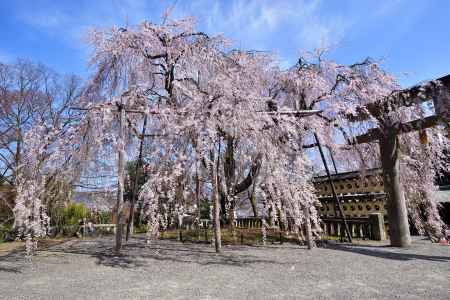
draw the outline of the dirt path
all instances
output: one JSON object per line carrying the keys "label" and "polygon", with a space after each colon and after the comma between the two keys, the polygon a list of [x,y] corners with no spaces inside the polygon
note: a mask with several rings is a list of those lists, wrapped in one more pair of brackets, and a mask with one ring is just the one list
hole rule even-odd
{"label": "dirt path", "polygon": [[182,243],[164,240],[147,245],[141,238],[131,240],[121,256],[111,255],[112,237],[92,240],[76,240],[53,246],[38,253],[31,262],[24,260],[22,254],[17,252],[0,257],[0,298],[5,299],[221,299],[419,299],[450,299],[450,247],[433,244],[417,238],[410,249],[403,249],[372,245],[342,245],[332,244],[325,248],[318,248],[311,251],[289,244],[262,247],[226,246],[223,254],[217,255],[209,245]]}

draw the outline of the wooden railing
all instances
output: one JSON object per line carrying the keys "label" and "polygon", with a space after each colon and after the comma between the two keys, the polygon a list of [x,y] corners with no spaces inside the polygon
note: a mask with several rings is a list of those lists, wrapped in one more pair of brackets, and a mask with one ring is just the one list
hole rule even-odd
{"label": "wooden railing", "polygon": [[[368,217],[363,217],[359,218],[346,218],[352,238],[370,239],[374,239],[374,235],[372,232],[372,225],[370,222]],[[323,231],[326,236],[336,237],[341,236],[345,236],[344,226],[341,218],[322,218],[321,226]]]}
{"label": "wooden railing", "polygon": [[250,218],[239,218],[235,220],[235,226],[238,228],[249,228],[247,229],[256,228],[261,228],[262,226],[262,222],[261,218],[254,218],[248,217]]}
{"label": "wooden railing", "polygon": [[[386,238],[386,226],[382,214],[370,214],[368,217],[346,218],[350,232],[353,238],[376,240],[382,240]],[[341,218],[334,218],[321,218],[321,225],[324,235],[332,237],[345,236],[343,223]],[[239,218],[234,221],[237,228],[247,228],[245,229],[261,228],[262,224],[261,218]],[[293,222],[288,222],[288,229],[292,231],[292,226]],[[273,224],[277,227],[278,227],[278,224]]]}
{"label": "wooden railing", "polygon": [[[116,233],[116,224],[92,224],[91,229],[87,224],[81,225],[75,224],[77,225],[68,225],[57,227],[53,226],[49,228],[49,235],[52,236],[58,233],[66,233],[64,234],[70,233],[83,235],[105,233]],[[123,226],[125,227],[125,223]]]}

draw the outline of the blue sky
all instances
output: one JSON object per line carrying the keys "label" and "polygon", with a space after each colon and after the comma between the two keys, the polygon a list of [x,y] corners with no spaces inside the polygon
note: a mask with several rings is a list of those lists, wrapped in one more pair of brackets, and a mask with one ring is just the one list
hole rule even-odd
{"label": "blue sky", "polygon": [[90,50],[84,41],[87,29],[91,27],[105,27],[115,25],[133,24],[146,19],[157,23],[164,9],[176,2],[173,17],[197,16],[200,30],[213,34],[222,33],[232,39],[236,48],[267,50],[277,53],[285,66],[294,63],[300,52],[325,45],[332,49],[328,56],[340,63],[352,63],[368,56],[377,59],[383,59],[385,67],[399,77],[402,84],[408,86],[423,80],[435,78],[450,73],[450,1],[427,0],[329,1],[320,0],[274,1],[254,0],[218,1],[196,0],[192,1],[112,0],[84,0],[72,1],[18,0],[14,1],[0,0],[0,26],[2,30],[0,37],[0,61],[12,62],[19,57],[44,63],[61,73],[75,73],[85,77],[88,73],[87,62]]}

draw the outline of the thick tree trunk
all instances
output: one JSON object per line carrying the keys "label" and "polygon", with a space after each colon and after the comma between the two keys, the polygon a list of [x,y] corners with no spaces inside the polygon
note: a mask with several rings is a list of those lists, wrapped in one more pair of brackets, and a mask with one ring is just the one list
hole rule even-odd
{"label": "thick tree trunk", "polygon": [[309,207],[305,206],[304,205],[303,211],[305,218],[305,231],[307,248],[310,249],[314,248],[313,247],[313,242],[312,231],[311,227],[310,214]]}
{"label": "thick tree trunk", "polygon": [[196,170],[195,185],[195,196],[197,207],[197,217],[198,221],[197,226],[197,239],[200,240],[201,238],[201,211],[200,198],[199,193],[200,195],[200,183],[198,174],[198,170]]}
{"label": "thick tree trunk", "polygon": [[20,127],[18,127],[17,130],[16,138],[17,138],[16,150],[15,157],[15,170],[13,175],[14,177],[13,182],[16,180],[14,179],[18,177],[19,168],[21,160],[22,142],[22,131]]}
{"label": "thick tree trunk", "polygon": [[255,193],[256,183],[257,177],[259,173],[259,171],[258,169],[254,177],[254,179],[252,184],[252,188],[250,193],[248,194],[250,203],[251,204],[254,217],[257,218],[258,216],[257,205],[257,201]]}
{"label": "thick tree trunk", "polygon": [[381,137],[379,141],[383,173],[384,186],[385,190],[388,195],[387,207],[388,211],[389,229],[390,241],[392,246],[402,247],[406,247],[410,245],[411,241],[408,221],[407,208],[403,191],[400,183],[399,172],[399,161],[398,156],[399,152],[398,137],[394,129],[390,129],[387,133]]}
{"label": "thick tree trunk", "polygon": [[118,145],[118,192],[116,208],[116,240],[115,251],[120,252],[122,246],[123,222],[123,206],[124,184],[124,164],[125,166],[124,157],[124,142],[125,120],[125,110],[121,105],[119,108],[120,118],[119,122],[120,122],[119,134]]}
{"label": "thick tree trunk", "polygon": [[228,220],[229,222],[230,229],[234,243],[237,243],[237,238],[235,224],[235,199],[232,199],[230,204]]}
{"label": "thick tree trunk", "polygon": [[143,127],[142,131],[142,135],[140,143],[138,159],[136,163],[135,173],[132,191],[131,204],[129,217],[127,226],[126,237],[126,241],[128,241],[130,233],[133,234],[134,232],[134,218],[135,204],[138,192],[137,189],[138,189],[139,177],[140,170],[142,163],[143,147],[144,141],[147,122],[147,116],[145,116],[144,119]]}
{"label": "thick tree trunk", "polygon": [[216,156],[212,150],[210,156],[211,162],[212,160],[211,167],[211,173],[210,171],[212,181],[213,191],[212,195],[213,209],[213,214],[212,218],[214,229],[214,237],[215,249],[216,253],[221,253],[221,237],[220,214],[220,200],[219,179],[219,175],[221,144],[220,137],[218,137],[218,150]]}
{"label": "thick tree trunk", "polygon": [[213,216],[214,228],[215,250],[218,253],[222,252],[221,251],[221,238],[220,217],[220,207],[219,198],[218,183],[219,185],[218,178],[218,172],[213,170],[214,191],[213,194]]}
{"label": "thick tree trunk", "polygon": [[258,216],[257,206],[256,197],[254,193],[252,193],[249,198],[251,206],[252,206],[252,209],[254,218],[257,218]]}

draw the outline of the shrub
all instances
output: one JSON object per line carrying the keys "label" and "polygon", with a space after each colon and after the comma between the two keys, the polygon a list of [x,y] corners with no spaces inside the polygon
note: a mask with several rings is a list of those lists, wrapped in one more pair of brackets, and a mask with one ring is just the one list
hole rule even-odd
{"label": "shrub", "polygon": [[54,209],[51,214],[51,222],[56,228],[55,234],[61,233],[65,235],[73,235],[79,230],[79,226],[80,220],[84,219],[89,217],[89,210],[84,204],[80,203],[72,203],[74,202],[68,204],[64,207],[59,207]]}
{"label": "shrub", "polygon": [[12,224],[0,224],[0,243],[14,240],[16,233],[15,229],[14,229]]}
{"label": "shrub", "polygon": [[67,225],[78,225],[80,220],[81,220],[88,217],[89,211],[84,204],[80,203],[70,203],[70,204],[66,206],[63,210],[63,216],[64,224]]}

